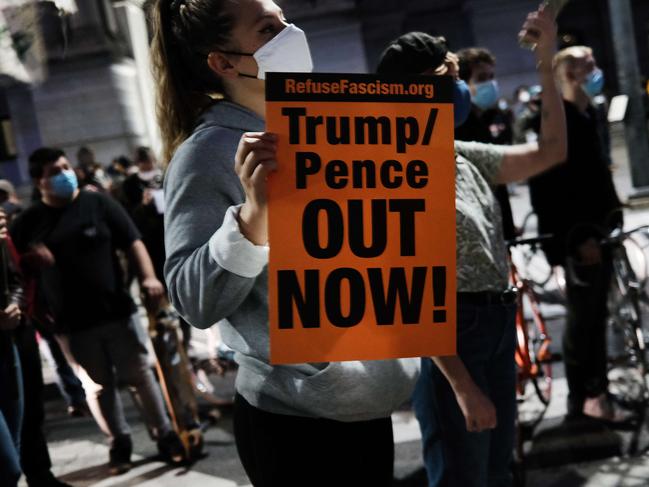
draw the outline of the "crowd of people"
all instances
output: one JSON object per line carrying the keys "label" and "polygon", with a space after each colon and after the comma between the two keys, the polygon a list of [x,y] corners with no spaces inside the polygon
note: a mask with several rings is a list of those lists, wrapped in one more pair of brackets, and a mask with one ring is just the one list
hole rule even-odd
{"label": "crowd of people", "polygon": [[268,71],[312,71],[308,39],[271,0],[247,0],[234,4],[217,0],[160,0],[154,3],[152,54],[158,97],[158,117],[164,145],[165,173],[150,148],[138,147],[132,160],[120,156],[106,166],[97,162],[91,148],[79,149],[75,167],[61,149],[41,147],[28,158],[34,200],[23,208],[9,182],[0,181],[0,244],[3,279],[0,330],[0,476],[15,487],[22,471],[31,487],[64,486],[53,476],[43,430],[42,379],[36,331],[54,366],[71,415],[91,414],[108,439],[110,473],[121,474],[131,467],[132,444],[117,384],[126,384],[141,407],[146,424],[164,460],[177,461],[182,450],[151,369],[130,285],[137,278],[145,306],[154,308],[167,297],[181,316],[185,340],[189,340],[190,324],[201,329],[217,326],[239,365],[234,406],[234,435],[241,460],[253,486],[334,485],[356,485],[391,486],[394,451],[390,414],[410,399],[421,428],[423,451],[429,486],[510,486],[516,410],[514,349],[516,293],[508,281],[507,241],[518,236],[506,185],[528,179],[540,232],[554,235],[544,249],[551,265],[572,266],[567,285],[568,318],[563,342],[569,391],[568,414],[614,420],[616,415],[607,391],[605,335],[607,285],[610,278],[610,257],[596,245],[600,233],[621,222],[604,129],[594,103],[604,84],[591,48],[576,46],[556,52],[557,29],[551,12],[543,8],[528,15],[519,36],[535,45],[539,86],[518,88],[510,103],[498,91],[495,57],[484,47],[451,51],[444,38],[414,31],[397,38],[384,49],[375,72],[453,77],[455,116],[457,258],[457,356],[364,362],[318,363],[276,366],[269,361],[267,178],[277,167],[277,136],[265,131],[264,78]]}

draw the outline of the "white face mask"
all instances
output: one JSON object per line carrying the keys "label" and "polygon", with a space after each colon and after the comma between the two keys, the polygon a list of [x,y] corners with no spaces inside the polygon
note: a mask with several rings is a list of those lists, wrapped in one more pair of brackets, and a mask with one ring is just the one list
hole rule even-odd
{"label": "white face mask", "polygon": [[154,170],[146,171],[139,171],[138,173],[138,177],[142,180],[146,182],[149,182],[156,178],[156,177],[161,176],[161,170],[157,169],[152,169]]}
{"label": "white face mask", "polygon": [[[305,33],[293,24],[289,24],[279,33],[268,42],[261,47],[254,53],[246,53],[227,51],[220,51],[226,54],[253,56],[258,65],[258,73],[256,78],[265,80],[267,72],[312,72],[313,68],[313,64],[307,39]],[[248,77],[254,77],[246,74],[240,73],[241,76]]]}

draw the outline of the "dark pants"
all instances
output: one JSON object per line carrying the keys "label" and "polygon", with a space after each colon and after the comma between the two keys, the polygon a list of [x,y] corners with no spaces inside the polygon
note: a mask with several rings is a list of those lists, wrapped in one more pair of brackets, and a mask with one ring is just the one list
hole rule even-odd
{"label": "dark pants", "polygon": [[605,257],[601,264],[586,266],[582,265],[566,266],[567,310],[568,314],[566,327],[563,338],[563,347],[567,381],[569,389],[568,414],[577,414],[582,411],[584,400],[589,397],[595,397],[607,391],[608,385],[606,343],[607,299],[612,273],[612,263],[610,257]]}
{"label": "dark pants", "polygon": [[275,414],[263,411],[250,405],[243,397],[237,394],[235,401],[234,418],[234,430],[238,451],[243,465],[254,487],[305,487],[361,486],[386,487],[392,485],[394,452],[391,418],[349,423],[327,420]]}
{"label": "dark pants", "polygon": [[23,373],[25,397],[24,418],[24,423],[22,431],[22,445],[21,464],[29,485],[38,486],[46,479],[52,478],[50,470],[52,466],[43,429],[44,417],[45,419],[43,392],[44,387],[40,355],[34,329],[30,326],[24,326],[19,331],[16,341],[20,357]]}
{"label": "dark pants", "polygon": [[467,432],[465,419],[450,385],[441,372],[430,359],[422,359],[422,371],[413,398],[414,409],[421,428],[425,463],[430,487],[504,487],[512,485],[511,464],[515,430],[516,407],[515,392],[516,371],[514,358],[515,342],[515,305],[503,305],[499,304],[480,306],[458,303],[457,322],[457,348],[458,354],[476,384],[490,399],[496,408],[498,426],[493,430],[477,433]]}
{"label": "dark pants", "polygon": [[0,453],[0,482],[8,487],[16,486],[21,475],[19,457],[21,449],[21,427],[23,416],[23,394],[21,380],[21,370],[15,346],[9,339],[8,335],[4,333],[0,339]]}

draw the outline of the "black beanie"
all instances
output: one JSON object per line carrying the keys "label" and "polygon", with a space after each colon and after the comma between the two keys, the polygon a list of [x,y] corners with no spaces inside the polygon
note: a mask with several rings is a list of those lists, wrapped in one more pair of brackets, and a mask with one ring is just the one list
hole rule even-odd
{"label": "black beanie", "polygon": [[382,53],[377,69],[377,74],[419,74],[429,69],[435,69],[443,64],[448,50],[445,39],[441,37],[434,37],[424,32],[411,32],[401,36],[392,42]]}

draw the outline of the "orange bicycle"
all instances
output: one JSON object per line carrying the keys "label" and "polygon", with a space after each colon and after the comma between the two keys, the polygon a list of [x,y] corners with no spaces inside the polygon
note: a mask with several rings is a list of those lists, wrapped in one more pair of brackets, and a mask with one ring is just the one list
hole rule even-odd
{"label": "orange bicycle", "polygon": [[[517,383],[517,391],[519,398],[524,398],[526,394],[527,384],[531,383],[538,398],[545,407],[550,403],[552,388],[552,367],[553,357],[550,347],[552,341],[547,329],[540,307],[539,302],[530,280],[521,274],[510,256],[510,281],[518,289],[516,320],[517,342],[515,353],[515,358],[518,370]],[[533,238],[517,239],[509,242],[509,248],[525,246],[533,252],[537,252],[541,243],[549,238],[549,236],[541,236]]]}
{"label": "orange bicycle", "polygon": [[[512,249],[520,250],[524,263],[529,262],[532,255],[537,254],[541,243],[551,237],[541,236],[533,238],[522,238],[507,242],[511,253],[509,259],[511,284],[517,289],[516,338],[515,360],[517,365],[517,401],[519,405],[516,424],[516,440],[512,470],[515,485],[521,487],[525,485],[526,472],[525,465],[525,443],[530,440],[535,427],[540,423],[551,400],[552,388],[552,364],[555,358],[550,349],[552,341],[547,329],[532,282],[528,277],[521,274],[512,257]],[[535,396],[540,400],[540,408],[522,409],[520,405],[527,402],[530,396]]]}

